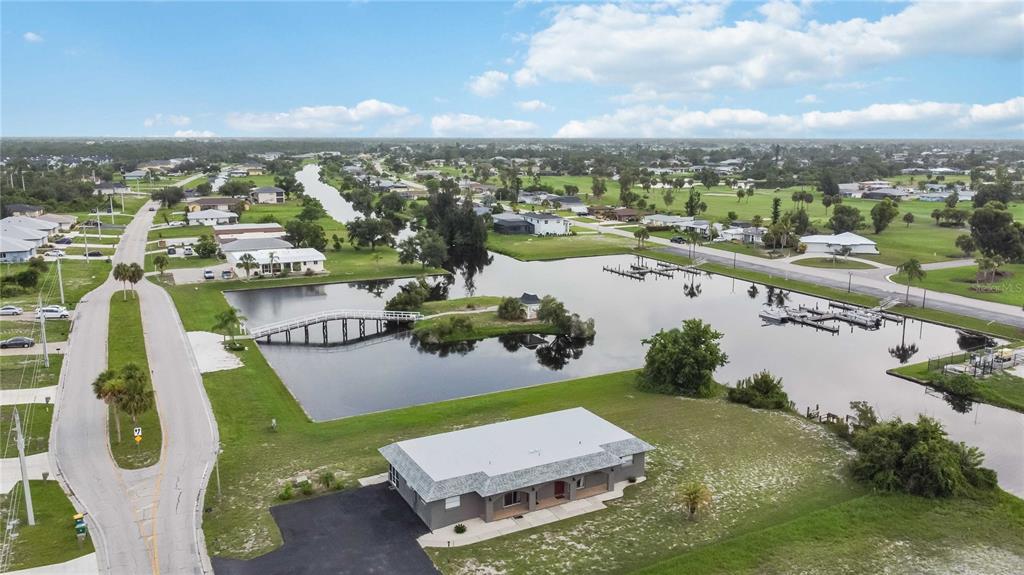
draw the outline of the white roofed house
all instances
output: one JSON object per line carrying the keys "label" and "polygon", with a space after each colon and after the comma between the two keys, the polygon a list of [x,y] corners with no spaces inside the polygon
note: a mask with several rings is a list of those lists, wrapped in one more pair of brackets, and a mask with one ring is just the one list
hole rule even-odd
{"label": "white roofed house", "polygon": [[850,254],[879,254],[877,246],[875,242],[851,232],[845,232],[837,235],[813,235],[801,237],[799,242],[806,246],[806,253],[820,253],[835,254],[846,248],[850,249]]}
{"label": "white roofed house", "polygon": [[10,237],[4,232],[0,236],[0,262],[9,263],[24,262],[31,258],[36,256],[36,245],[32,242]]}
{"label": "white roofed house", "polygon": [[40,219],[38,217],[16,216],[11,216],[0,220],[0,224],[15,226],[27,229],[41,231],[47,233],[47,238],[59,232],[60,225],[56,222]]}
{"label": "white roofed house", "polygon": [[690,216],[684,216],[664,214],[651,214],[645,216],[641,219],[641,223],[650,227],[663,227],[674,228],[694,221],[694,217]]}
{"label": "white roofed house", "polygon": [[0,223],[0,237],[22,241],[30,244],[34,247],[41,247],[48,242],[48,233],[44,231],[22,227],[17,225],[6,223]]}
{"label": "white roofed house", "polygon": [[653,446],[583,408],[570,409],[402,441],[385,446],[379,450],[389,464],[388,481],[431,530],[474,519],[490,522],[593,497],[617,490],[644,476],[646,454]]}
{"label": "white roofed house", "polygon": [[199,225],[210,226],[224,224],[233,224],[238,222],[238,216],[236,213],[212,209],[208,209],[187,213],[188,225]]}
{"label": "white roofed house", "polygon": [[41,214],[37,219],[50,222],[57,224],[59,231],[64,232],[70,231],[78,222],[78,216],[59,214]]}
{"label": "white roofed house", "polygon": [[315,248],[286,248],[282,249],[262,249],[247,251],[225,251],[227,262],[236,270],[245,253],[252,256],[254,267],[251,273],[256,276],[265,275],[274,275],[282,272],[312,274],[326,272],[325,266],[326,256]]}

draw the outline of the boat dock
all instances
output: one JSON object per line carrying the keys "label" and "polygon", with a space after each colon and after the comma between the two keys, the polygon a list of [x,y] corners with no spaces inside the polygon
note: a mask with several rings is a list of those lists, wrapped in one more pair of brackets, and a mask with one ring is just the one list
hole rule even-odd
{"label": "boat dock", "polygon": [[885,312],[883,307],[871,308],[865,308],[841,302],[830,301],[828,306],[835,308],[854,312],[858,311],[876,314],[883,319],[887,321],[891,321],[895,323],[901,323],[903,320],[902,316],[886,312]]}
{"label": "boat dock", "polygon": [[829,309],[823,310],[806,306],[773,308],[762,310],[759,315],[764,322],[779,324],[792,323],[804,325],[832,333],[838,333],[839,328],[826,322],[838,321],[866,329],[876,329],[880,327],[887,313],[855,307],[846,308],[837,306],[830,305]]}
{"label": "boat dock", "polygon": [[637,263],[631,264],[627,267],[619,266],[602,266],[604,271],[632,279],[643,280],[649,275],[652,275],[669,278],[673,278],[675,272],[698,274],[703,272],[697,267],[705,260],[698,260],[689,265],[684,266],[682,265],[660,261],[654,261],[654,265],[650,265],[646,259],[638,255]]}

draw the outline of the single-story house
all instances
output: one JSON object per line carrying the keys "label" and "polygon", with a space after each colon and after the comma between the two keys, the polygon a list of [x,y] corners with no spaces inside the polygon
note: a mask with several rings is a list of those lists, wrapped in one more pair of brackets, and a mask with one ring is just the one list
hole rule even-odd
{"label": "single-story house", "polygon": [[684,216],[661,214],[651,214],[643,217],[640,222],[646,226],[674,228],[693,221],[695,217],[689,216]]}
{"label": "single-story house", "polygon": [[3,237],[23,241],[29,243],[35,247],[41,247],[48,242],[48,234],[44,231],[8,224],[0,223],[0,237]]}
{"label": "single-story house", "polygon": [[242,168],[238,168],[233,168],[228,170],[227,175],[232,178],[237,177],[245,177],[250,175],[247,169]]}
{"label": "single-story house", "polygon": [[248,204],[244,199],[231,197],[220,196],[218,197],[202,197],[189,201],[186,205],[187,211],[213,210],[228,211],[232,211],[238,208],[244,210],[248,208]]}
{"label": "single-story house", "polygon": [[645,455],[653,446],[583,408],[570,409],[397,442],[378,449],[389,464],[388,482],[431,530],[476,518],[491,522],[613,491],[617,484],[645,476]]}
{"label": "single-story house", "polygon": [[249,238],[230,240],[220,246],[221,252],[225,254],[233,252],[247,252],[263,250],[285,250],[293,248],[293,245],[287,241],[280,238],[268,237],[256,237]]}
{"label": "single-story house", "polygon": [[36,256],[36,245],[31,242],[10,237],[4,232],[0,237],[0,262],[9,263],[24,262],[31,258]]}
{"label": "single-story house", "polygon": [[589,208],[581,199],[575,196],[556,196],[548,199],[554,208],[556,201],[561,209],[569,209],[573,214],[582,215],[589,213]]}
{"label": "single-story house", "polygon": [[265,249],[249,251],[239,251],[227,252],[225,255],[229,263],[234,269],[245,254],[252,255],[255,267],[250,271],[254,275],[272,275],[286,270],[290,273],[305,273],[309,271],[316,273],[322,273],[326,271],[324,265],[326,258],[324,254],[313,248],[287,248],[283,249]]}
{"label": "single-story house", "polygon": [[620,221],[639,221],[643,214],[639,211],[633,208],[619,207],[608,213],[608,217]]}
{"label": "single-story house", "polygon": [[473,206],[473,210],[476,215],[482,217],[487,215],[491,213],[491,209],[485,206]]}
{"label": "single-story house", "polygon": [[876,188],[863,191],[860,197],[864,199],[881,200],[885,199],[902,200],[910,195],[907,191],[896,188],[888,187],[890,188]]}
{"label": "single-story house", "polygon": [[845,247],[850,248],[850,254],[879,254],[878,250],[875,242],[851,232],[846,232],[836,235],[813,235],[801,237],[799,242],[806,246],[806,253],[824,253],[833,254],[838,252]]}
{"label": "single-story house", "polygon": [[124,193],[130,191],[130,188],[122,182],[103,182],[98,184],[93,193],[95,195],[112,195]]}
{"label": "single-story house", "polygon": [[127,180],[140,180],[145,178],[149,173],[149,171],[144,169],[137,169],[124,174],[124,178],[127,182]]}
{"label": "single-story house", "polygon": [[570,233],[571,223],[569,220],[557,215],[546,213],[527,213],[525,212],[521,214],[526,221],[533,226],[533,235],[542,236],[557,235],[555,236],[567,235]]}
{"label": "single-story house", "polygon": [[4,205],[5,211],[9,216],[16,216],[37,217],[45,212],[44,208],[27,204],[16,203]]}
{"label": "single-story house", "polygon": [[760,227],[751,226],[743,228],[743,233],[742,242],[746,244],[754,244],[759,245],[763,244],[763,235],[768,231],[768,227]]}
{"label": "single-story house", "polygon": [[253,238],[282,238],[286,235],[286,231],[280,224],[272,223],[249,223],[218,225],[213,226],[213,234],[218,243],[223,244],[235,240]]}
{"label": "single-story house", "polygon": [[892,188],[892,184],[888,181],[882,180],[870,180],[868,181],[864,181],[858,182],[859,189],[864,190],[871,190],[888,188]]}
{"label": "single-story house", "polygon": [[19,216],[9,216],[0,220],[0,224],[11,225],[24,228],[42,231],[46,233],[48,238],[54,234],[59,232],[60,227],[58,223],[40,219],[35,217]]}
{"label": "single-story house", "polygon": [[519,299],[525,310],[526,314],[526,319],[536,319],[541,303],[541,299],[536,294],[524,292]]}
{"label": "single-story house", "polygon": [[233,212],[224,211],[215,209],[206,209],[198,211],[191,211],[187,213],[187,220],[189,225],[199,225],[210,226],[222,224],[233,224],[238,222],[238,215]]}
{"label": "single-story house", "polygon": [[59,231],[64,232],[70,231],[78,222],[78,217],[76,216],[63,214],[42,214],[36,219],[56,223]]}
{"label": "single-story house", "polygon": [[277,204],[284,203],[286,198],[286,191],[276,186],[261,186],[253,189],[250,193],[250,197],[254,203],[263,204]]}
{"label": "single-story house", "polygon": [[529,234],[533,233],[533,225],[528,222],[522,215],[510,212],[506,212],[492,215],[493,228],[496,233],[509,234]]}

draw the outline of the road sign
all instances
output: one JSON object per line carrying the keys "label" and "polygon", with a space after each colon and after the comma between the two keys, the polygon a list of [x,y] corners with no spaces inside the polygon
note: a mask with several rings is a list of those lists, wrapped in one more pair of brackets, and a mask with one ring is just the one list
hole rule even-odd
{"label": "road sign", "polygon": [[137,444],[140,443],[141,443],[142,437],[141,435],[135,435],[134,438]]}
{"label": "road sign", "polygon": [[142,434],[142,428],[140,427],[135,427],[133,433],[134,436],[141,436]]}

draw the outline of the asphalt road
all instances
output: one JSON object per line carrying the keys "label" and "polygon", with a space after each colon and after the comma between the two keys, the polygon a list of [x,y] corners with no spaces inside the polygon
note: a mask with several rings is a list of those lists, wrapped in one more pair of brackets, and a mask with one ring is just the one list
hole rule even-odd
{"label": "asphalt road", "polygon": [[[86,511],[101,573],[129,574],[162,573],[210,573],[211,569],[201,532],[202,500],[216,454],[217,432],[199,373],[174,306],[165,291],[146,280],[138,284],[147,351],[163,435],[161,462],[145,470],[123,471],[115,465],[107,447],[107,414],[105,405],[92,395],[91,383],[106,366],[109,300],[120,284],[109,279],[79,303],[61,377],[58,406],[51,434],[51,455],[58,477],[71,492],[77,508]],[[113,262],[142,262],[148,229],[154,214],[145,206],[126,229]]]}

